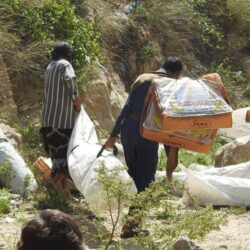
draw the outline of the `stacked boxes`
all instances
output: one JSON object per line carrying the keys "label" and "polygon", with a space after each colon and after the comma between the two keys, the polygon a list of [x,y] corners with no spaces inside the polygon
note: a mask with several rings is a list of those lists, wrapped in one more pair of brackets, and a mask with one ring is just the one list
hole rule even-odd
{"label": "stacked boxes", "polygon": [[[208,81],[204,75],[203,80],[193,80],[187,77],[177,80],[164,77],[156,80],[152,85],[147,95],[144,105],[144,109],[141,122],[141,135],[145,138],[165,144],[190,150],[197,152],[208,153],[215,138],[218,128],[227,128],[232,126],[232,109],[224,99],[222,88],[223,86],[217,74],[211,74]],[[213,75],[215,76],[216,82],[210,80]]]}

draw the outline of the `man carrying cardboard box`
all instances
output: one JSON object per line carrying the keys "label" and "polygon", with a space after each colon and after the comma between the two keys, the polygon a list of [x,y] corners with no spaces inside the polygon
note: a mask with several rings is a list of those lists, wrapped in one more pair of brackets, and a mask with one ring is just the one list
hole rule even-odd
{"label": "man carrying cardboard box", "polygon": [[[105,147],[113,147],[120,133],[125,156],[126,163],[128,167],[128,172],[133,179],[139,193],[145,190],[155,178],[158,159],[158,143],[144,138],[140,135],[140,127],[141,115],[143,111],[145,98],[152,82],[156,79],[163,77],[178,79],[182,71],[183,67],[181,60],[177,57],[168,57],[159,70],[155,72],[140,75],[132,85],[131,88],[132,90],[125,105],[122,110],[108,139],[105,144]],[[167,166],[168,172],[173,170],[177,166],[178,160],[178,148],[170,146],[165,146],[165,150],[168,157]],[[121,238],[133,237],[136,233],[136,229],[138,229],[139,223],[135,222],[129,223],[123,227]],[[131,206],[129,213],[132,214],[132,210],[139,209]],[[171,180],[170,175],[168,173],[169,180]]]}

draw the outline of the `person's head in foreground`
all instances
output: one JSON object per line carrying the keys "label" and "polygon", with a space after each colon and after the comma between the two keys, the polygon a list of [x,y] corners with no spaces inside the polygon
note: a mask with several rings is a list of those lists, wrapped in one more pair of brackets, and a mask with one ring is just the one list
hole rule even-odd
{"label": "person's head in foreground", "polygon": [[17,250],[85,250],[82,246],[82,236],[79,228],[76,222],[72,218],[72,217],[58,210],[46,209],[37,217],[28,221],[28,222],[23,225],[21,233],[21,237],[17,245]]}
{"label": "person's head in foreground", "polygon": [[177,79],[179,78],[181,74],[183,69],[183,65],[181,60],[177,57],[173,56],[169,56],[162,65],[161,68],[162,69],[167,73],[168,77],[172,78]]}

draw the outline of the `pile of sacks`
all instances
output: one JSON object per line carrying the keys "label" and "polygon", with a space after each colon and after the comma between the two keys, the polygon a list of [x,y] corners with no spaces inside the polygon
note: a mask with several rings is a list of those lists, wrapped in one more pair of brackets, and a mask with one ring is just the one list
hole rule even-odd
{"label": "pile of sacks", "polygon": [[157,142],[198,152],[205,153],[209,152],[216,135],[218,128],[228,128],[232,126],[232,109],[227,103],[224,98],[223,93],[224,88],[218,74],[210,74],[198,80],[192,80],[191,78],[185,77],[177,80],[164,77],[156,80],[151,86],[145,101],[143,115],[142,113],[141,133],[143,137]]}

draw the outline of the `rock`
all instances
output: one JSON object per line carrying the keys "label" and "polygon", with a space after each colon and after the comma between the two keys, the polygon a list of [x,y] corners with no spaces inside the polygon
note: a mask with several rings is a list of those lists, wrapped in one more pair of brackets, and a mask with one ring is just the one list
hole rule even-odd
{"label": "rock", "polygon": [[6,218],[5,216],[5,221],[8,223],[12,223],[16,220],[15,219],[8,216]]}
{"label": "rock", "polygon": [[119,113],[125,102],[127,95],[124,90],[123,86],[120,85],[119,77],[114,74],[109,74],[107,70],[101,65],[97,63],[95,66],[93,65],[92,73],[88,78],[88,84],[86,84],[86,91],[83,98],[83,102],[87,112],[91,119],[95,119],[99,125],[101,129],[104,129],[110,132]]}
{"label": "rock", "polygon": [[220,167],[237,164],[245,162],[250,161],[250,135],[242,137],[241,137],[225,145],[219,149],[215,156],[215,167]]}
{"label": "rock", "polygon": [[3,132],[4,134],[7,138],[10,143],[16,148],[18,148],[20,146],[21,142],[21,134],[20,134],[13,128],[8,125],[4,124],[5,123],[0,123],[0,128]]}
{"label": "rock", "polygon": [[19,208],[21,203],[20,201],[12,200],[11,199],[10,203],[13,209],[14,208]]}
{"label": "rock", "polygon": [[0,85],[0,118],[4,119],[8,122],[12,122],[16,120],[17,118],[17,107],[14,101],[11,83],[6,66],[2,57],[2,55],[0,55],[0,74],[1,78]]}
{"label": "rock", "polygon": [[186,237],[180,237],[174,244],[172,250],[203,250],[198,246],[192,241],[188,238]]}
{"label": "rock", "polygon": [[248,135],[250,135],[250,123],[246,123],[245,121],[246,111],[249,110],[250,110],[250,107],[246,107],[248,108],[243,108],[235,110],[234,110],[232,115],[233,119],[233,124],[232,128],[222,129],[219,130],[219,135],[234,139]]}
{"label": "rock", "polygon": [[220,244],[219,249],[228,249],[228,246],[226,245],[221,245]]}

